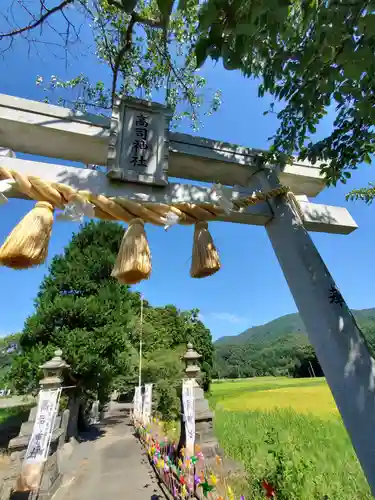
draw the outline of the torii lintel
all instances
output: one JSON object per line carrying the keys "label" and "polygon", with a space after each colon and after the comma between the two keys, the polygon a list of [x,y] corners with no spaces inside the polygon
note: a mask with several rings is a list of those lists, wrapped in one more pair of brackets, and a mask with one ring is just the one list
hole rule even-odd
{"label": "torii lintel", "polygon": [[[168,177],[204,182],[218,182],[226,186],[234,186],[231,195],[234,199],[252,192],[260,186],[254,175],[259,169],[258,157],[263,151],[222,142],[168,131],[170,113],[161,105],[133,99],[124,103],[116,102],[111,118],[72,111],[61,107],[6,95],[0,94],[0,145],[18,152],[91,164],[108,166],[110,180],[103,172],[16,159],[5,155],[0,160],[0,165],[30,175],[36,175],[51,182],[63,182],[80,190],[91,189],[95,192],[109,196],[121,196],[149,202],[215,203],[215,199],[209,188],[182,184],[168,183]],[[307,197],[315,197],[326,186],[320,175],[319,166],[297,161],[278,170],[279,182],[289,186],[299,200],[304,217],[305,226],[309,231],[348,234],[358,227],[345,208],[310,203]],[[151,174],[146,175],[145,170],[137,172],[137,165],[126,174],[128,182],[113,182],[122,178],[123,174],[115,164],[126,155],[132,162],[132,143],[143,140],[142,127],[136,127],[136,113],[143,113],[149,118],[147,128],[152,131],[148,148],[153,150],[154,165],[150,167]],[[271,207],[265,202],[215,219],[248,224],[265,225],[272,216]],[[138,149],[137,161],[142,163],[142,151]],[[10,196],[24,197],[14,192]]]}

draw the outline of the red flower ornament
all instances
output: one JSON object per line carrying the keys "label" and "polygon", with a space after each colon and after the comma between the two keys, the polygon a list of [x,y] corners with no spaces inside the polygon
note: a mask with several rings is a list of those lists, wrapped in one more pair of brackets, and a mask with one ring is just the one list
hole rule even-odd
{"label": "red flower ornament", "polygon": [[276,494],[274,488],[265,480],[263,480],[262,483],[262,487],[265,489],[266,493],[266,498],[276,498]]}

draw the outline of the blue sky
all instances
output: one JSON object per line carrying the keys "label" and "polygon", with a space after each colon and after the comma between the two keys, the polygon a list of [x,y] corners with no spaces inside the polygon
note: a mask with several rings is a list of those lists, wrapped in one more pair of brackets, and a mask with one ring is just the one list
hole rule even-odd
{"label": "blue sky", "polygon": [[[296,308],[264,228],[232,224],[212,223],[210,229],[221,256],[222,268],[215,276],[201,280],[192,280],[189,275],[193,231],[192,227],[173,227],[168,233],[157,227],[146,227],[152,255],[153,271],[151,279],[135,287],[154,305],[174,304],[181,309],[199,308],[205,323],[211,330],[214,338],[236,334],[251,326],[261,324],[281,315],[295,312]],[[374,208],[360,203],[346,203],[344,194],[352,188],[366,184],[373,179],[373,167],[363,166],[348,184],[324,190],[314,201],[347,207],[359,226],[358,230],[348,236],[313,233],[312,237],[348,304],[352,309],[375,307],[374,283],[375,279],[374,258]],[[276,130],[277,122],[273,115],[262,116],[268,102],[258,98],[256,82],[245,79],[237,72],[228,72],[221,67],[208,64],[202,69],[210,88],[223,90],[223,103],[219,112],[205,119],[198,135],[257,148],[268,148],[267,138]],[[33,47],[29,54],[27,44],[20,38],[0,62],[0,93],[38,100],[43,99],[43,89],[35,85],[36,76],[40,75],[47,79],[52,75],[68,78],[83,72],[95,81],[99,79],[109,81],[106,66],[96,63],[94,55],[78,44],[74,49],[77,59],[70,59],[68,66],[52,54],[51,47],[38,46],[39,55]],[[24,319],[33,312],[33,304],[40,282],[48,270],[48,263],[56,253],[61,253],[79,224],[55,222],[47,263],[39,268],[20,272],[0,267],[0,336],[22,330]],[[32,206],[30,201],[12,200],[0,209],[0,242],[2,242],[15,225]],[[318,130],[319,136],[327,133],[332,125],[327,119]],[[86,26],[82,32],[82,38],[88,40],[90,29]],[[182,132],[193,133],[185,123],[178,129]],[[6,23],[0,20],[0,33],[6,29]]]}

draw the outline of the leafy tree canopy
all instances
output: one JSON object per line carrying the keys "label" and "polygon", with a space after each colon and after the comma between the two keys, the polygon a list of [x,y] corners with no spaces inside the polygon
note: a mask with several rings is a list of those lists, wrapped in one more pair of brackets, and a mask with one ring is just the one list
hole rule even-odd
{"label": "leafy tree canopy", "polygon": [[[303,159],[307,158],[314,163],[318,160],[322,160],[321,169],[329,185],[346,181],[361,162],[371,163],[371,156],[375,150],[375,134],[373,125],[375,120],[375,3],[370,1],[303,1],[275,0],[258,2],[238,0],[207,0],[200,10],[200,36],[196,46],[197,65],[203,64],[207,57],[222,61],[225,68],[229,70],[239,69],[246,77],[260,77],[259,95],[271,94],[275,101],[269,111],[277,114],[279,127],[273,139],[271,150],[275,159],[284,161],[296,152]],[[336,115],[331,134],[320,140],[314,141],[316,126],[326,114],[329,107],[335,107]],[[354,192],[350,197],[356,198],[359,193]]]}
{"label": "leafy tree canopy", "polygon": [[16,355],[19,350],[20,333],[12,334],[2,338],[0,338],[0,389],[3,389],[7,383],[6,381],[8,372],[13,359]]}
{"label": "leafy tree canopy", "polygon": [[[275,98],[269,112],[277,114],[279,122],[268,159],[285,163],[294,153],[313,162],[321,161],[320,168],[328,184],[345,183],[360,163],[370,163],[375,147],[374,123],[375,115],[375,5],[373,1],[354,0],[350,1],[261,0],[257,2],[238,0],[181,0],[177,3],[172,0],[65,0],[52,9],[41,0],[39,13],[34,15],[28,26],[13,29],[0,35],[0,43],[4,44],[18,34],[29,36],[33,29],[51,20],[51,16],[64,15],[68,22],[64,45],[69,46],[76,21],[67,18],[70,8],[91,23],[99,60],[108,64],[113,74],[112,90],[106,89],[102,82],[92,84],[82,75],[68,82],[62,82],[55,78],[50,83],[52,88],[80,88],[83,93],[75,101],[75,107],[86,109],[87,105],[110,107],[110,101],[117,91],[127,95],[135,95],[140,88],[148,99],[156,89],[176,112],[176,118],[188,116],[198,124],[198,109],[205,100],[202,92],[205,82],[195,71],[208,57],[221,61],[227,70],[239,70],[247,77],[260,78],[259,95],[270,94]],[[320,140],[314,138],[317,125],[327,113],[328,108],[336,110],[332,133]],[[374,187],[356,190],[347,196],[351,199],[363,199],[369,203],[374,197]],[[208,112],[217,108],[221,100],[216,92]],[[188,110],[179,108],[185,102],[189,103]]]}
{"label": "leafy tree canopy", "polygon": [[[159,384],[165,388],[169,384],[171,393],[168,397],[175,401],[177,388],[181,383],[183,367],[181,357],[188,341],[192,340],[202,355],[205,382],[209,382],[213,351],[211,333],[198,318],[198,310],[181,311],[172,305],[154,308],[144,300],[144,324],[140,328],[140,294],[121,284],[111,277],[111,273],[123,233],[122,225],[116,223],[91,221],[75,234],[62,255],[54,257],[47,275],[42,282],[35,303],[35,312],[26,321],[20,340],[21,352],[15,354],[8,378],[13,388],[21,392],[36,391],[41,374],[39,366],[52,356],[56,348],[62,348],[64,358],[70,366],[72,376],[78,393],[90,399],[97,396],[104,403],[111,390],[131,391],[138,382],[139,346],[142,331],[143,349],[143,371],[142,382],[154,382],[157,394]],[[165,400],[159,399],[161,409],[166,407]],[[66,379],[67,385],[72,386],[72,379]]]}

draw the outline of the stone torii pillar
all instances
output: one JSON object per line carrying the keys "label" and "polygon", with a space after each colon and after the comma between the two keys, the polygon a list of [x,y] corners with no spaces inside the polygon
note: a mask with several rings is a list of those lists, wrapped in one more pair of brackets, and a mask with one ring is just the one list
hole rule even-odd
{"label": "stone torii pillar", "polygon": [[[300,216],[284,198],[269,201],[275,217],[266,225],[266,230],[308,333],[309,339],[314,348],[359,460],[365,473],[373,494],[375,496],[375,360],[371,357],[365,340],[353,316],[303,224]],[[262,187],[266,189],[278,185],[278,179],[274,172],[268,171],[257,174]]]}

